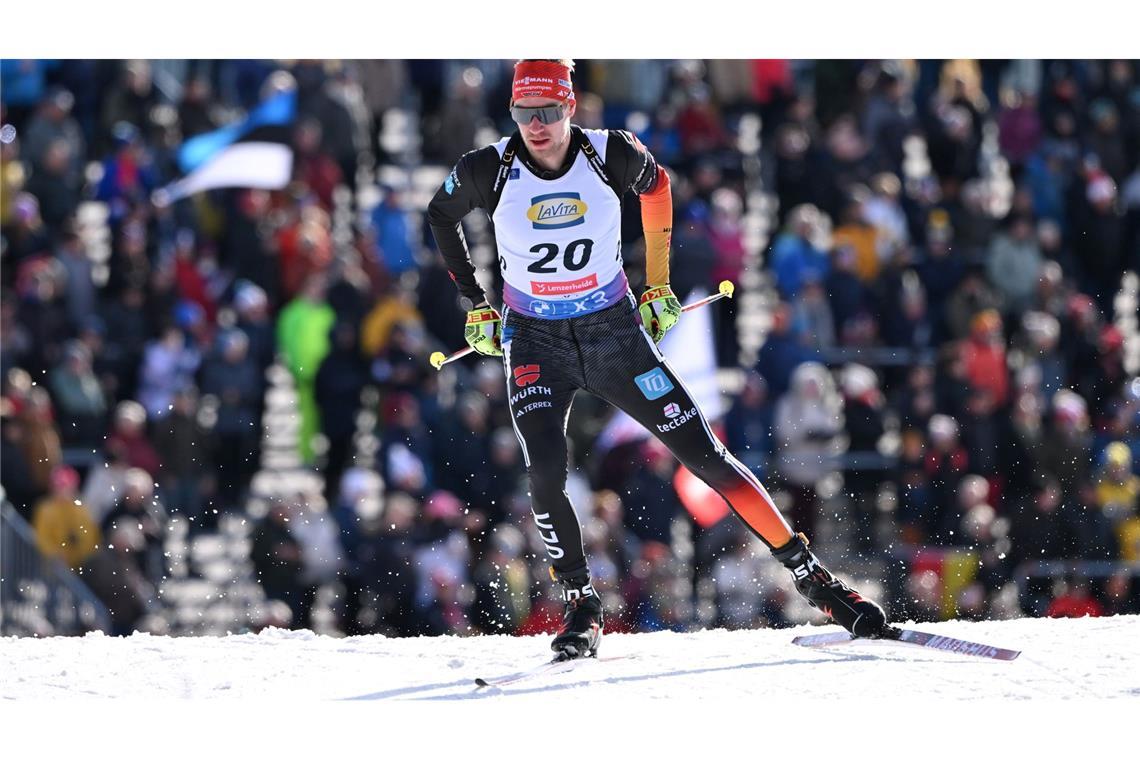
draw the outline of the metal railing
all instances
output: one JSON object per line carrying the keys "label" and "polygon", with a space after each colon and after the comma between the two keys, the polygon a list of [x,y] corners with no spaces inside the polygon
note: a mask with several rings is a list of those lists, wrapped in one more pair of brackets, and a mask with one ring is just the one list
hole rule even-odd
{"label": "metal railing", "polygon": [[65,566],[44,557],[37,548],[33,529],[9,503],[0,504],[0,635],[75,635],[97,630],[111,632],[111,617],[107,608],[81,580]]}
{"label": "metal railing", "polygon": [[836,366],[852,362],[858,363],[870,367],[905,367],[917,364],[928,364],[934,362],[936,352],[932,349],[921,350],[905,348],[881,347],[851,347],[835,346],[820,351],[821,361],[828,366]]}

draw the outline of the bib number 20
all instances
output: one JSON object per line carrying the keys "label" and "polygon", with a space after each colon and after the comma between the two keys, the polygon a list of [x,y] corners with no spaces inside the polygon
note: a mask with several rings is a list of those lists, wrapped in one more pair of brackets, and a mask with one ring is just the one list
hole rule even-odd
{"label": "bib number 20", "polygon": [[[563,252],[563,268],[574,272],[583,269],[589,262],[592,252],[594,241],[587,239],[581,239],[570,242]],[[558,266],[547,266],[559,256],[559,246],[552,243],[543,243],[531,247],[530,252],[543,255],[541,259],[532,263],[527,267],[528,271],[536,273],[555,273],[559,271]]]}

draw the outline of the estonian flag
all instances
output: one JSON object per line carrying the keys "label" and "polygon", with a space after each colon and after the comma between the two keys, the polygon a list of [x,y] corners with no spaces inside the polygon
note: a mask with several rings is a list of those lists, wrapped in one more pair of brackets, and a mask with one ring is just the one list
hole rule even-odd
{"label": "estonian flag", "polygon": [[296,114],[296,91],[290,90],[275,95],[258,105],[245,120],[192,138],[184,143],[178,154],[178,161],[185,177],[156,192],[155,203],[165,205],[199,192],[215,188],[236,187],[279,189],[287,185],[292,176],[293,156],[290,140],[290,129]]}

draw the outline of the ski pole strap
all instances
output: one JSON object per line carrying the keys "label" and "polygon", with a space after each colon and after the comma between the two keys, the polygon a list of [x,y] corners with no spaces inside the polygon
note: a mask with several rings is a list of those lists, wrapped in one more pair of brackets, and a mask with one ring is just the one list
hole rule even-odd
{"label": "ski pole strap", "polygon": [[623,195],[622,190],[616,186],[606,170],[604,162],[598,154],[589,138],[581,128],[572,124],[571,129],[574,137],[593,170],[597,173],[599,177],[615,194],[620,201]]}
{"label": "ski pole strap", "polygon": [[509,140],[500,158],[499,167],[489,200],[487,212],[489,216],[493,215],[499,201],[508,178],[516,155],[522,140],[520,133],[515,132]]}

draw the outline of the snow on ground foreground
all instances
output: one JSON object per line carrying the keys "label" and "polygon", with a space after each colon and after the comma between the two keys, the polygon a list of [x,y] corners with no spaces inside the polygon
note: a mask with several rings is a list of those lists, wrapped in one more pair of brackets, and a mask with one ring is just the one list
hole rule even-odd
{"label": "snow on ground foreground", "polygon": [[1023,651],[1015,662],[993,661],[889,642],[859,642],[828,649],[807,649],[790,643],[795,635],[835,630],[832,626],[774,630],[606,635],[599,653],[602,659],[579,664],[571,670],[530,679],[495,690],[475,690],[473,679],[521,671],[547,659],[548,637],[501,637],[388,639],[379,636],[338,638],[275,629],[221,638],[171,638],[137,634],[123,639],[94,634],[79,638],[0,638],[0,699],[163,699],[269,701],[479,701],[563,707],[582,695],[609,700],[669,700],[672,705],[697,700],[874,698],[943,700],[1140,698],[1140,615],[1069,620],[1027,619],[973,623],[915,624],[912,628]]}

